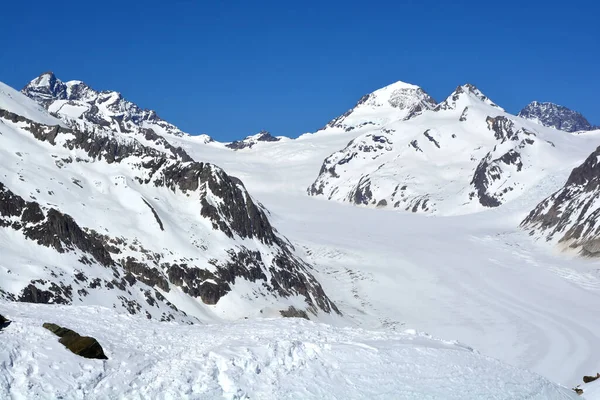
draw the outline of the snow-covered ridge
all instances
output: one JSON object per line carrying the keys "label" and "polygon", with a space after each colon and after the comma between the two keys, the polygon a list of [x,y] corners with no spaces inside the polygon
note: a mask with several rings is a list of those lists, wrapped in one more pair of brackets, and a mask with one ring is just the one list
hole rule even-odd
{"label": "snow-covered ridge", "polygon": [[[240,180],[227,174],[217,166],[196,161],[180,147],[176,147],[150,129],[138,128],[135,135],[85,120],[69,120],[68,127],[41,123],[0,108],[0,166],[3,172],[0,178],[0,246],[3,255],[0,261],[0,298],[45,303],[74,303],[107,305],[129,313],[141,313],[150,318],[190,321],[186,313],[200,319],[233,318],[262,313],[285,313],[303,315],[337,311],[304,261],[296,255],[290,243],[271,226],[265,209],[252,198]],[[12,99],[24,99],[28,110],[32,101],[7,87],[3,96]]]}
{"label": "snow-covered ridge", "polygon": [[[172,136],[180,136],[189,135],[172,124],[160,118],[154,110],[142,109],[135,104],[123,98],[119,92],[113,91],[96,91],[81,81],[75,80],[64,82],[60,80],[51,72],[46,72],[33,80],[22,89],[23,93],[45,107],[51,113],[65,119],[84,120],[118,132],[130,132],[140,128],[151,129],[160,135]],[[208,136],[205,141],[211,141]]]}

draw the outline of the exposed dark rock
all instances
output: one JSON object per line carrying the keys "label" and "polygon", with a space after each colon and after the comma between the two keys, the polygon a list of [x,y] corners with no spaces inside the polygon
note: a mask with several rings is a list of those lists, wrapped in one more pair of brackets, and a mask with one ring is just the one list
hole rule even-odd
{"label": "exposed dark rock", "polygon": [[244,140],[239,141],[235,141],[226,145],[229,148],[235,150],[239,150],[247,148],[251,148],[258,142],[276,142],[281,140],[280,138],[272,136],[269,132],[265,131],[261,131],[258,135],[246,137]]}
{"label": "exposed dark rock", "polygon": [[353,204],[358,204],[367,205],[372,201],[373,195],[370,187],[371,183],[368,177],[363,176],[358,183],[349,194],[348,197]]}
{"label": "exposed dark rock", "polygon": [[520,225],[524,228],[529,230],[532,234],[536,233],[543,234],[547,240],[558,239],[558,243],[563,242],[573,248],[578,249],[582,255],[595,257],[600,256],[600,233],[596,227],[600,218],[600,209],[597,205],[600,198],[600,164],[598,160],[600,156],[600,146],[579,166],[573,169],[567,181],[563,187],[544,200],[533,209]]}
{"label": "exposed dark rock", "polygon": [[527,119],[535,121],[544,126],[550,127],[568,132],[587,131],[600,128],[592,126],[584,116],[578,112],[571,110],[566,107],[547,102],[540,102],[534,101],[519,112],[518,116]]}
{"label": "exposed dark rock", "polygon": [[61,327],[52,323],[44,323],[43,327],[60,337],[59,342],[72,352],[82,357],[92,359],[108,359],[104,353],[103,349],[96,339],[89,337],[80,335],[76,332],[67,328]]}
{"label": "exposed dark rock", "polygon": [[155,210],[146,200],[142,198],[142,199],[147,206],[149,207],[153,214],[162,232],[163,230],[164,232],[164,227],[162,222],[160,218]]}
{"label": "exposed dark rock", "polygon": [[292,306],[291,306],[286,310],[280,310],[280,314],[284,317],[287,318],[302,318],[308,320],[309,320],[309,318],[307,312],[303,310],[299,310]]}
{"label": "exposed dark rock", "polygon": [[587,384],[588,383],[592,382],[600,378],[600,373],[596,373],[598,374],[595,376],[584,376],[583,378],[583,382]]}
{"label": "exposed dark rock", "polygon": [[0,315],[0,331],[1,331],[10,325],[11,321],[10,321],[2,315]]}
{"label": "exposed dark rock", "polygon": [[440,146],[438,142],[433,138],[429,132],[430,132],[429,128],[428,130],[424,132],[424,136],[430,141],[435,144],[436,147],[439,148],[440,148]]}

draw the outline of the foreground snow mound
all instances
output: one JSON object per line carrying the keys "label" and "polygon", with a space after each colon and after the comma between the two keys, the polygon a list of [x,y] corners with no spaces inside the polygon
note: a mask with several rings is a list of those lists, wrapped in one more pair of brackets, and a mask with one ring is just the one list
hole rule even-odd
{"label": "foreground snow mound", "polygon": [[[558,386],[533,373],[505,365],[457,343],[441,341],[412,331],[402,333],[376,332],[346,328],[342,329],[298,319],[263,320],[213,325],[180,325],[176,323],[160,323],[117,314],[113,310],[96,307],[46,306],[1,303],[0,312],[14,321],[0,333],[0,398],[54,398],[73,399],[96,398],[146,398],[259,399],[263,398],[292,399],[364,399],[382,398],[405,399],[557,399],[578,398],[572,391]],[[41,324],[50,320],[99,339],[108,357],[106,361],[84,359],[69,352]]]}
{"label": "foreground snow mound", "polygon": [[459,87],[444,101],[431,110],[424,110],[408,119],[390,117],[384,125],[364,128],[364,133],[354,139],[343,149],[326,158],[316,180],[307,190],[310,195],[360,205],[395,208],[414,212],[445,215],[470,213],[498,206],[516,198],[554,169],[562,168],[564,164],[583,158],[585,147],[573,145],[578,139],[555,130],[549,129],[508,114],[471,84]]}
{"label": "foreground snow mound", "polygon": [[573,170],[563,187],[545,199],[533,209],[521,225],[533,235],[544,238],[548,241],[561,243],[565,248],[574,249],[587,256],[600,256],[600,146],[579,166]]}
{"label": "foreground snow mound", "polygon": [[[158,319],[190,321],[186,313],[199,318],[238,318],[265,312],[337,311],[311,272],[311,267],[296,255],[293,247],[270,223],[267,210],[252,198],[241,181],[214,165],[195,161],[181,148],[175,147],[152,129],[139,127],[125,132],[100,124],[61,116],[66,126],[59,126],[60,121],[50,117],[49,124],[17,114],[21,110],[31,110],[31,100],[7,86],[0,95],[0,104],[10,104],[13,111],[0,108],[0,279],[0,298],[36,303],[83,304],[101,305]],[[22,101],[22,108],[12,106],[12,100]]]}

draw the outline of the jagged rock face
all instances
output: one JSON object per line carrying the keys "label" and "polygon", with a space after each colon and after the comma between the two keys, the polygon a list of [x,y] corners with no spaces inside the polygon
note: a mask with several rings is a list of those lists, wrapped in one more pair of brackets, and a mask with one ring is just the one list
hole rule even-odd
{"label": "jagged rock face", "polygon": [[[140,129],[150,129],[162,135],[187,136],[180,129],[159,117],[154,110],[142,109],[135,104],[123,98],[120,93],[112,91],[97,91],[80,81],[61,82],[52,72],[47,72],[32,81],[22,89],[22,93],[41,104],[53,114],[67,122],[73,119],[86,121],[94,125],[126,133],[134,133]],[[202,134],[206,142],[210,142],[212,138]]]}
{"label": "jagged rock face", "polygon": [[[262,206],[257,205],[240,180],[227,174],[215,165],[195,161],[182,148],[173,146],[152,129],[138,128],[135,135],[86,121],[76,122],[62,115],[65,126],[44,124],[0,108],[0,148],[4,178],[0,177],[0,229],[9,230],[15,238],[15,249],[3,249],[3,262],[10,263],[11,287],[4,286],[5,277],[0,277],[0,297],[12,300],[43,303],[95,302],[102,298],[102,304],[135,314],[142,313],[151,319],[193,321],[179,306],[193,300],[219,310],[224,298],[232,297],[235,304],[247,303],[250,310],[257,301],[256,307],[289,307],[288,299],[304,299],[308,312],[339,312],[310,272],[310,266],[295,255],[292,245],[272,227]],[[51,260],[22,258],[32,245]]]}
{"label": "jagged rock face", "polygon": [[379,127],[392,120],[406,120],[418,115],[423,111],[433,109],[437,104],[434,99],[430,96],[422,89],[417,86],[401,82],[397,82],[362,97],[353,108],[340,116],[330,121],[322,130],[343,130],[348,132],[364,128],[371,129]]}
{"label": "jagged rock face", "polygon": [[600,253],[600,161],[600,146],[579,166],[574,169],[563,187],[541,202],[533,209],[521,224],[522,228],[528,230],[531,234],[576,250],[585,255],[597,257]]}
{"label": "jagged rock face", "polygon": [[248,148],[252,148],[255,145],[260,142],[277,142],[281,140],[281,138],[272,136],[269,132],[265,131],[258,132],[258,134],[246,137],[246,138],[240,141],[235,141],[230,143],[226,145],[226,147],[235,150],[239,150]]}
{"label": "jagged rock face", "polygon": [[540,102],[534,101],[528,105],[519,112],[518,116],[535,122],[544,126],[568,132],[587,131],[600,128],[591,125],[583,115],[566,107],[548,102]]}
{"label": "jagged rock face", "polygon": [[427,110],[410,118],[387,123],[385,127],[372,129],[350,141],[346,147],[325,159],[317,179],[307,190],[309,195],[365,206],[384,208],[395,208],[411,212],[449,215],[478,211],[503,204],[521,194],[530,182],[537,180],[537,162],[546,165],[547,159],[539,154],[558,155],[553,143],[539,136],[535,124],[523,124],[516,118],[506,113],[473,85],[460,86],[447,99],[431,110]]}

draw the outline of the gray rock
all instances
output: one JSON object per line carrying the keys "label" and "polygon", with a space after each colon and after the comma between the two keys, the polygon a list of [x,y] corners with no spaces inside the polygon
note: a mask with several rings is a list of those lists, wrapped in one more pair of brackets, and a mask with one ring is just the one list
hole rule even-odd
{"label": "gray rock", "polygon": [[52,323],[44,323],[43,327],[47,329],[59,337],[60,337],[59,342],[72,352],[82,357],[92,359],[101,359],[105,360],[108,359],[98,341],[92,337],[82,336],[74,331]]}

